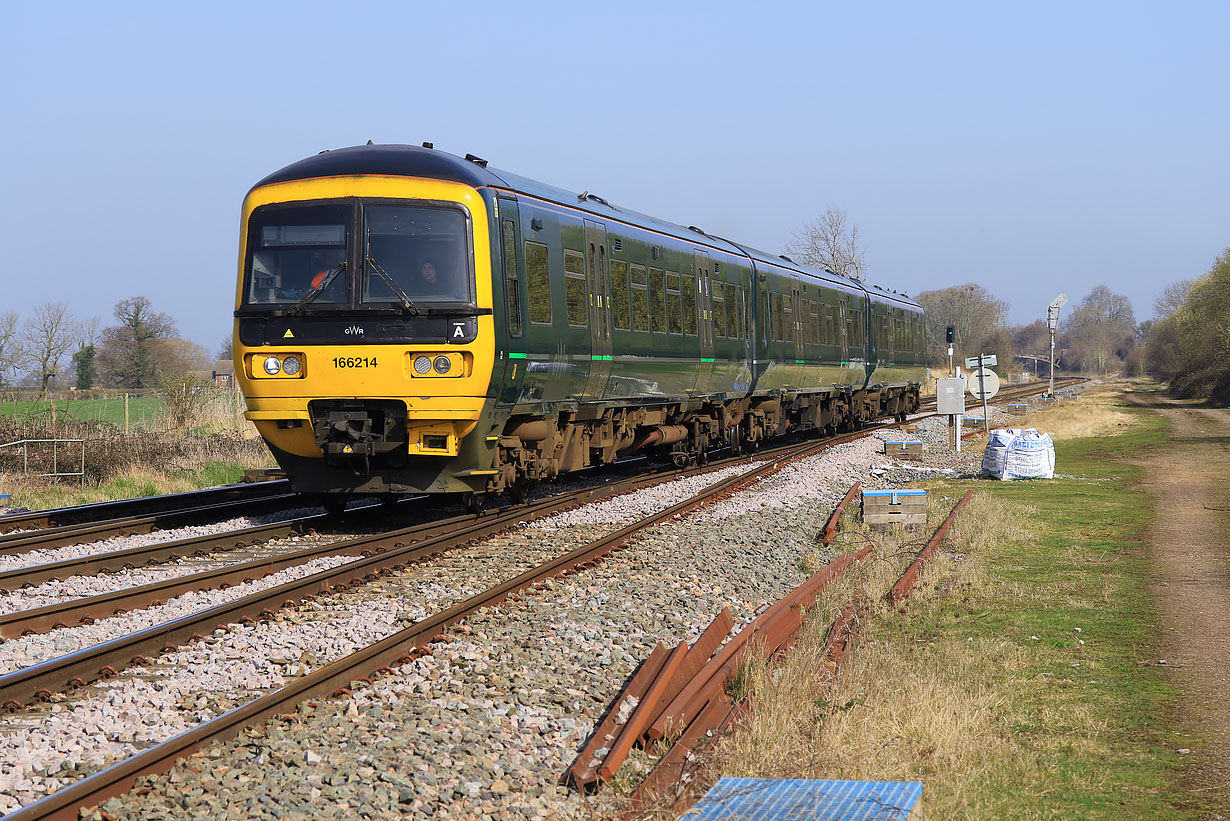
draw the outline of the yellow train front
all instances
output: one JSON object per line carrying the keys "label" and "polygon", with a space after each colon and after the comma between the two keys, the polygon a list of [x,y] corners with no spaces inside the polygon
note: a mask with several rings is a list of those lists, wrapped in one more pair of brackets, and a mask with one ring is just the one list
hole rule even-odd
{"label": "yellow train front", "polygon": [[485,488],[491,475],[491,446],[485,435],[469,436],[485,422],[494,356],[491,255],[488,208],[496,208],[482,167],[428,151],[415,154],[419,174],[407,175],[403,151],[364,147],[323,153],[290,166],[257,183],[244,200],[235,318],[235,369],[247,403],[247,413],[298,491],[349,494],[476,491]]}

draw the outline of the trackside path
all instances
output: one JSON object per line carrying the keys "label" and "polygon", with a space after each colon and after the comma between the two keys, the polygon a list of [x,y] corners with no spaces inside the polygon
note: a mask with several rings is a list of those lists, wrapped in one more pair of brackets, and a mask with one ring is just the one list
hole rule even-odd
{"label": "trackside path", "polygon": [[[1141,461],[1148,471],[1140,485],[1156,500],[1156,518],[1146,534],[1146,546],[1155,568],[1153,591],[1161,621],[1159,644],[1181,690],[1180,718],[1184,727],[1192,732],[1190,782],[1191,795],[1203,806],[1230,806],[1230,649],[1230,410],[1194,407],[1158,396],[1129,395],[1132,401],[1165,417],[1171,424],[1169,447]],[[1178,737],[1175,748],[1188,747]]]}

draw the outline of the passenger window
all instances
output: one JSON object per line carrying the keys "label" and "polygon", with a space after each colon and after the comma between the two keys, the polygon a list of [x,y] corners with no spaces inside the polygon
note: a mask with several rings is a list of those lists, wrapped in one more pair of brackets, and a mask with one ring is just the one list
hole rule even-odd
{"label": "passenger window", "polygon": [[785,341],[783,300],[781,294],[773,294],[771,298],[773,313],[773,325],[775,333],[773,338],[777,341]]}
{"label": "passenger window", "polygon": [[682,333],[682,303],[679,291],[680,285],[679,274],[667,271],[666,276],[666,300],[668,329],[669,333],[676,334]]}
{"label": "passenger window", "polygon": [[508,330],[511,337],[520,337],[522,332],[522,324],[518,275],[516,260],[515,229],[513,221],[506,219],[502,221],[502,249]]}
{"label": "passenger window", "polygon": [[714,334],[719,337],[727,337],[727,327],[725,309],[725,284],[721,282],[711,282],[712,293]]}
{"label": "passenger window", "polygon": [[614,328],[622,330],[631,330],[629,294],[628,264],[620,260],[611,260],[609,264],[610,271],[611,291],[610,299],[613,316]]}
{"label": "passenger window", "polygon": [[546,245],[526,241],[525,248],[527,275],[527,300],[529,304],[529,319],[532,324],[550,324],[552,320],[550,281],[548,262],[548,249]]}
{"label": "passenger window", "polygon": [[565,250],[564,256],[565,268],[565,280],[568,324],[572,326],[585,327],[588,323],[587,286],[585,272],[584,258],[582,254],[574,251]]}
{"label": "passenger window", "polygon": [[697,278],[690,275],[684,275],[682,279],[682,304],[684,333],[688,335],[697,335]]}
{"label": "passenger window", "polygon": [[795,337],[795,322],[793,308],[793,299],[788,296],[782,296],[783,314],[783,321],[784,341],[793,342]]}
{"label": "passenger window", "polygon": [[651,330],[656,333],[666,333],[666,325],[664,273],[662,269],[650,268],[649,273],[650,310]]}
{"label": "passenger window", "polygon": [[633,329],[637,331],[649,331],[649,302],[645,267],[634,264],[631,268],[631,308]]}
{"label": "passenger window", "polygon": [[743,335],[738,327],[738,304],[740,293],[740,287],[731,284],[727,289],[727,298],[725,303],[726,325],[730,337],[735,338],[742,338]]}

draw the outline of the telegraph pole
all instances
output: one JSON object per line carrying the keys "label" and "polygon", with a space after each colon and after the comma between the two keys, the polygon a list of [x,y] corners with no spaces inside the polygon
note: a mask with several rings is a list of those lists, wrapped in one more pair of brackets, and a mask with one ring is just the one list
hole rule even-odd
{"label": "telegraph pole", "polygon": [[1047,321],[1050,337],[1050,374],[1048,395],[1054,397],[1054,367],[1055,361],[1054,352],[1055,338],[1058,322],[1059,310],[1067,301],[1066,294],[1060,293],[1048,307],[1048,317]]}

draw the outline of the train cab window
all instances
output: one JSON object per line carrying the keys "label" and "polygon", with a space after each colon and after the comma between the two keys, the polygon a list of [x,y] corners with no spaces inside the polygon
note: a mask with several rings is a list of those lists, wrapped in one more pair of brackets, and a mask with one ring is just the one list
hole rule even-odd
{"label": "train cab window", "polygon": [[682,278],[682,285],[681,289],[684,333],[688,335],[696,335],[698,331],[697,324],[697,277],[685,274]]}
{"label": "train cab window", "polygon": [[248,305],[293,305],[306,298],[315,305],[335,305],[349,302],[346,271],[348,228],[351,222],[352,206],[347,204],[308,206],[269,206],[256,209],[250,220],[247,237],[248,250],[245,298]]}
{"label": "train cab window", "polygon": [[652,331],[656,333],[666,333],[666,307],[664,276],[664,270],[650,267],[649,274],[650,318]]}
{"label": "train cab window", "polygon": [[727,337],[727,328],[725,308],[725,283],[714,280],[711,284],[711,296],[713,308],[713,314],[714,334],[719,337]]}
{"label": "train cab window", "polygon": [[612,259],[609,263],[611,290],[610,297],[614,328],[622,330],[631,330],[631,324],[628,265],[625,261]]}
{"label": "train cab window", "polygon": [[680,279],[678,273],[667,271],[666,276],[666,299],[668,332],[672,334],[682,334],[682,302],[680,294]]}
{"label": "train cab window", "polygon": [[365,257],[361,266],[361,300],[366,303],[393,303],[409,301],[413,303],[472,302],[472,278],[469,268],[469,247],[466,214],[455,208],[419,206],[380,206],[368,205],[364,213]]}
{"label": "train cab window", "polygon": [[548,249],[546,245],[526,241],[525,247],[527,290],[527,299],[529,306],[529,320],[531,324],[550,324],[552,319],[550,280],[548,261]]}
{"label": "train cab window", "polygon": [[511,337],[520,337],[522,332],[522,324],[518,273],[516,255],[515,226],[512,220],[506,219],[502,221],[502,250],[508,329]]}
{"label": "train cab window", "polygon": [[565,250],[564,254],[565,272],[565,283],[568,325],[582,327],[588,325],[587,286],[584,259],[583,255],[574,251]]}
{"label": "train cab window", "polygon": [[637,331],[648,331],[650,322],[649,315],[649,298],[648,294],[646,270],[644,266],[631,265],[631,309],[633,329]]}

